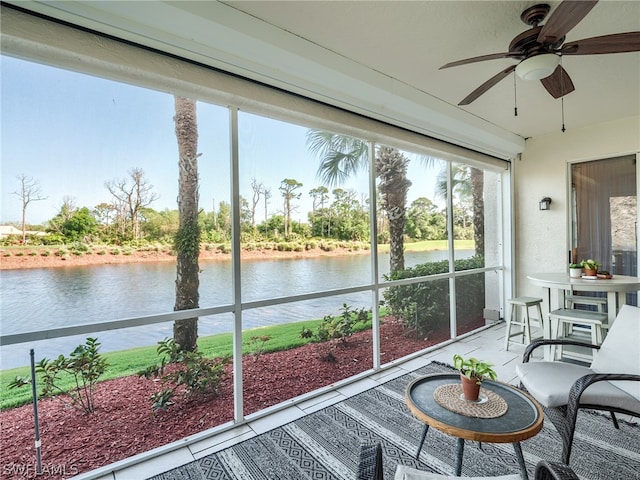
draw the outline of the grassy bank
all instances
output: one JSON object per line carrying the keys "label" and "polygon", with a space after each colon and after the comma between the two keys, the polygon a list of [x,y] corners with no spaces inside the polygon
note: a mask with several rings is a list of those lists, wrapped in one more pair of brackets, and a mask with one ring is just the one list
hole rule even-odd
{"label": "grassy bank", "polygon": [[[243,354],[248,355],[285,350],[295,348],[310,343],[313,339],[301,338],[300,333],[304,327],[316,333],[318,327],[322,320],[310,320],[244,330],[243,335]],[[108,361],[109,367],[101,379],[102,381],[136,374],[148,366],[158,363],[159,359],[155,346],[150,346],[112,352],[107,352],[102,354]],[[30,377],[30,367],[21,367],[0,371],[0,409],[11,408],[30,403],[32,399],[30,387],[10,389],[6,386],[18,376]],[[199,350],[206,356],[211,358],[232,355],[232,333],[224,333],[210,336],[202,337],[198,340]],[[63,378],[60,384],[63,388],[70,388],[72,384],[72,378]],[[369,328],[371,325],[369,321],[367,324],[356,324],[354,330],[358,331]],[[259,340],[252,341],[252,337],[271,337],[266,342]],[[36,363],[41,359],[36,358]]]}

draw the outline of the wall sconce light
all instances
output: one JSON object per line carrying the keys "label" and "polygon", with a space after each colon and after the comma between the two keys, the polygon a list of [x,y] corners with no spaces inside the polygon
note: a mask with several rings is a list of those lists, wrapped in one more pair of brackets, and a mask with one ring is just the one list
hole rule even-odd
{"label": "wall sconce light", "polygon": [[552,201],[553,200],[549,197],[545,197],[541,199],[539,203],[539,209],[542,210],[550,210],[550,205]]}

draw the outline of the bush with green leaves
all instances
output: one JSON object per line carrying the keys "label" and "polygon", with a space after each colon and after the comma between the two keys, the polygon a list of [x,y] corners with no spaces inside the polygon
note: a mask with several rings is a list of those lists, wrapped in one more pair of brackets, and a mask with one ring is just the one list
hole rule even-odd
{"label": "bush with green leaves", "polygon": [[[387,289],[384,294],[384,303],[389,309],[390,314],[400,319],[407,328],[415,329],[420,335],[427,336],[433,332],[449,329],[450,319],[450,303],[449,282],[448,278],[444,278],[406,285],[394,286]],[[456,280],[456,287],[458,302],[456,306],[458,327],[476,321],[482,314],[485,303],[485,272],[475,274],[460,276]],[[387,281],[441,274],[449,272],[449,265],[447,260],[422,264],[383,276]],[[455,261],[455,271],[462,271],[484,267],[484,259],[481,255]]]}
{"label": "bush with green leaves", "polygon": [[259,358],[265,351],[266,344],[273,338],[269,335],[262,335],[260,336],[252,336],[248,342],[251,348],[251,351],[254,358],[254,362],[257,362]]}
{"label": "bush with green leaves", "polygon": [[364,307],[358,311],[352,310],[350,306],[345,303],[341,309],[342,313],[338,316],[326,315],[318,328],[316,336],[317,341],[322,342],[334,339],[338,339],[344,342],[349,337],[353,334],[355,324],[359,322],[367,322],[369,313]]}
{"label": "bush with green leaves", "polygon": [[[43,386],[41,397],[57,396],[66,406],[63,396],[69,397],[72,405],[79,408],[85,413],[90,414],[95,411],[95,386],[108,367],[108,363],[99,352],[100,343],[94,338],[89,337],[84,344],[78,345],[68,357],[61,355],[54,360],[42,359],[36,366],[36,373],[40,375]],[[19,388],[32,383],[30,378],[17,376],[9,385],[9,388]],[[75,386],[69,390],[65,390],[59,386],[61,378],[66,375],[73,377]]]}
{"label": "bush with green leaves", "polygon": [[300,334],[301,338],[311,339],[316,343],[325,343],[327,347],[327,351],[322,357],[323,360],[330,361],[335,361],[335,357],[332,352],[336,347],[336,341],[343,343],[353,334],[356,324],[361,323],[367,323],[370,319],[371,311],[364,308],[357,310],[353,310],[350,306],[345,303],[341,309],[342,313],[338,316],[326,315],[318,326],[317,332],[315,334],[308,328],[303,328]]}
{"label": "bush with green leaves", "polygon": [[218,386],[225,372],[225,365],[229,363],[229,357],[211,359],[198,352],[183,351],[173,338],[166,338],[158,343],[157,352],[160,357],[160,363],[149,367],[142,371],[138,372],[138,376],[149,379],[154,378],[160,379],[162,386],[161,390],[151,395],[152,407],[154,411],[166,410],[175,402],[171,401],[179,391],[183,391],[186,397],[214,395],[218,393]]}

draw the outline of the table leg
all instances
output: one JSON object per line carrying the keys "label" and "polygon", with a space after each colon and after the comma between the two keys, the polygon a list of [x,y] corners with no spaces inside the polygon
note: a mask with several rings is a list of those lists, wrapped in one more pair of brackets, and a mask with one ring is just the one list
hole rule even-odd
{"label": "table leg", "polygon": [[[456,476],[460,476],[461,474],[463,454],[464,452],[464,443],[465,443],[464,439],[460,438],[458,438],[457,444],[456,461],[455,470],[455,474]],[[529,479],[524,479],[527,480]]]}
{"label": "table leg", "polygon": [[521,447],[519,442],[518,442],[513,443],[513,444],[517,460],[521,471],[521,475],[523,479],[524,480],[528,480],[528,476],[525,462],[523,456]]}
{"label": "table leg", "polygon": [[[554,326],[552,324],[547,312],[547,319],[543,323],[543,338],[548,339],[554,338],[553,337]],[[548,361],[552,361],[555,354],[555,350],[552,346],[548,345],[544,347],[543,346],[544,360]],[[553,310],[551,302],[552,301],[551,294],[551,288],[545,288],[547,295],[547,304],[548,312],[551,312]]]}
{"label": "table leg", "polygon": [[425,423],[422,433],[421,438],[420,444],[419,444],[416,455],[416,459],[418,459],[423,445],[429,428],[429,425]]}

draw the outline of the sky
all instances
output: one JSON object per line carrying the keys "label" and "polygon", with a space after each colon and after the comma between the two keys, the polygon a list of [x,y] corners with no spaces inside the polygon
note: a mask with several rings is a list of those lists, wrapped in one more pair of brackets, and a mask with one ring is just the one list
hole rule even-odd
{"label": "sky", "polygon": [[[1,211],[0,223],[21,222],[21,200],[15,193],[20,187],[18,176],[25,175],[37,181],[44,200],[30,203],[27,208],[27,224],[40,224],[55,217],[66,199],[71,199],[76,207],[94,208],[98,204],[112,201],[104,182],[127,178],[131,168],[141,168],[159,199],[149,206],[156,210],[177,209],[177,144],[173,125],[174,103],[170,94],[2,56],[0,60],[1,84]],[[282,198],[278,189],[283,178],[292,178],[302,183],[302,195],[293,219],[306,221],[306,213],[312,209],[308,191],[322,184],[316,175],[319,160],[310,154],[306,145],[307,128],[240,111],[239,118],[240,192],[247,200],[252,197],[251,182],[253,178],[270,188],[269,215],[282,212]],[[230,202],[229,125],[227,109],[198,101],[200,207],[209,212],[222,201]],[[420,178],[410,192],[409,201],[420,196],[433,197],[435,177],[424,173],[425,167],[412,160],[409,178]],[[364,193],[368,192],[368,178],[365,171],[340,188]],[[260,202],[257,221],[264,218],[264,203]],[[422,168],[412,175],[411,169]]]}

